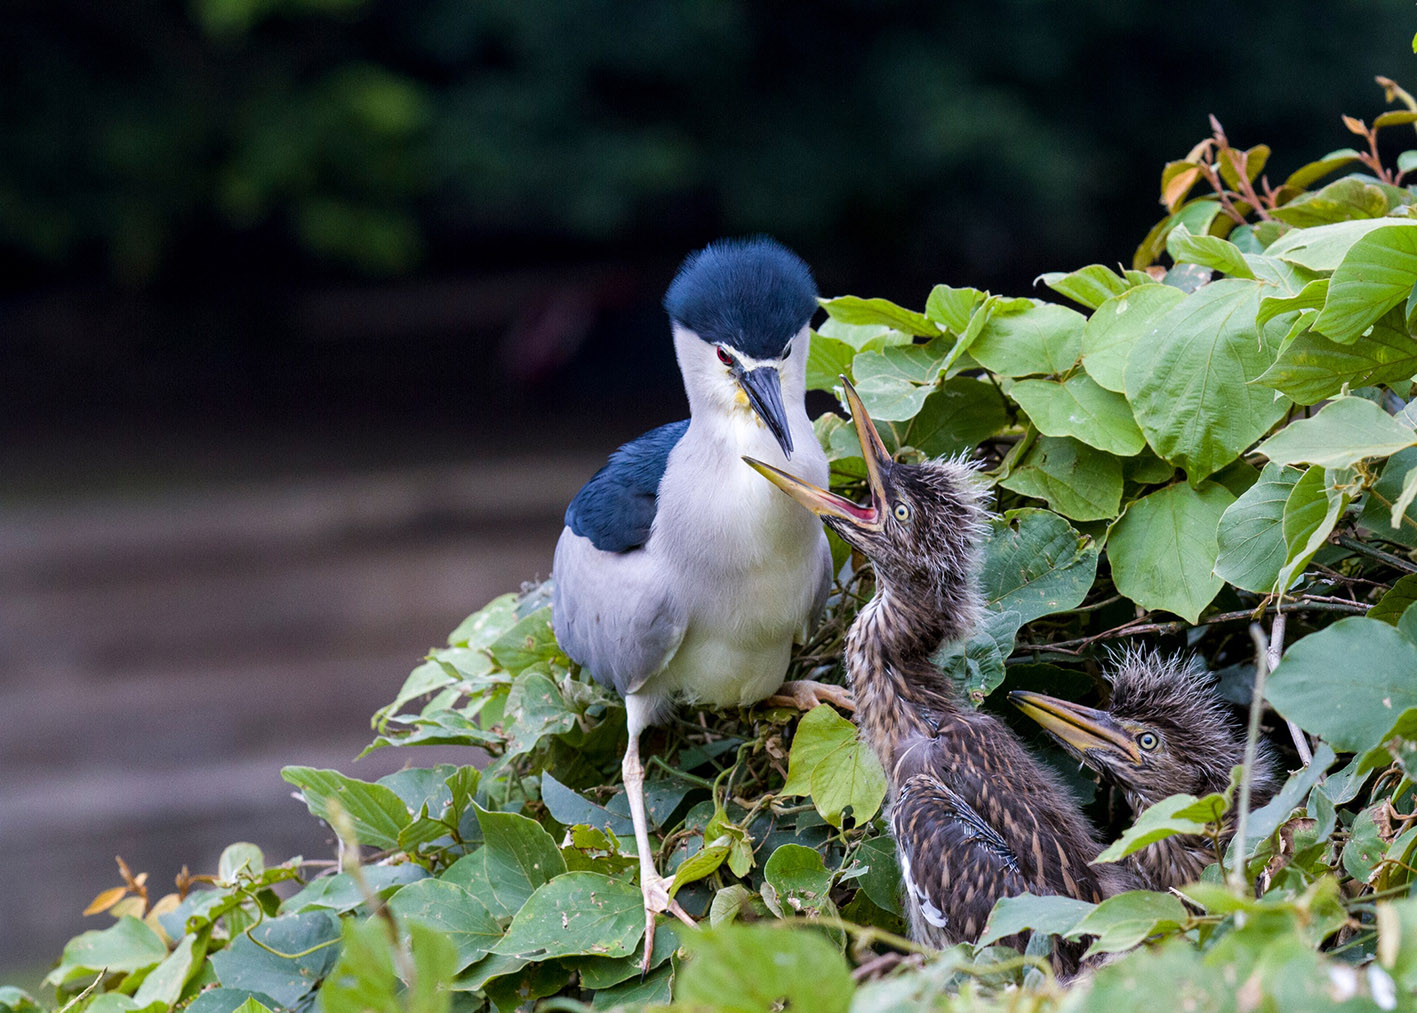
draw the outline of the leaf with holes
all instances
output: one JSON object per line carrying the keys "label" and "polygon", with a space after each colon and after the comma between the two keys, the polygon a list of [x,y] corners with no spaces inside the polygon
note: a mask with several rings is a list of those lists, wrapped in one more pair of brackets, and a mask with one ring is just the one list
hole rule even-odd
{"label": "leaf with holes", "polygon": [[1007,512],[989,520],[989,533],[979,583],[989,608],[999,612],[1016,611],[1022,624],[1042,616],[1072,609],[1082,602],[1095,577],[1099,551],[1086,536],[1081,536],[1065,519],[1047,510],[1027,508]]}

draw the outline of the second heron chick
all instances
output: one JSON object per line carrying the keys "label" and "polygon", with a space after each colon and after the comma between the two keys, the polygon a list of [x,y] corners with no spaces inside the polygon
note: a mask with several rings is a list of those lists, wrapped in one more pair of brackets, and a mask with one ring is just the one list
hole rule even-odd
{"label": "second heron chick", "polygon": [[[1008,698],[1076,758],[1120,789],[1134,815],[1170,795],[1183,794],[1201,796],[1226,790],[1232,769],[1244,760],[1246,730],[1218,692],[1213,677],[1189,659],[1132,648],[1121,655],[1105,675],[1111,687],[1107,708],[1095,709],[1039,693],[1015,691]],[[1163,890],[1195,881],[1215,857],[1211,841],[1199,835],[1175,835],[1156,842],[1129,857],[1128,862],[1150,888]],[[1251,805],[1264,805],[1280,786],[1278,763],[1271,746],[1261,739],[1251,777]],[[1234,832],[1233,822],[1224,826],[1222,842]]]}
{"label": "second heron chick", "polygon": [[[845,657],[863,736],[882,761],[887,774],[891,825],[902,870],[912,936],[935,947],[977,939],[997,899],[1023,893],[1064,895],[1095,902],[1133,884],[1131,873],[1112,865],[1091,866],[1101,847],[1076,798],[1001,720],[970,705],[930,660],[940,644],[968,637],[982,611],[977,579],[984,520],[981,485],[966,464],[944,459],[911,464],[893,462],[850,383],[842,380],[861,443],[870,498],[863,506],[760,462],[748,461],[764,476],[818,515],[848,543],[871,559],[877,593],[860,611],[848,634]],[[1077,953],[1058,952],[1060,970],[1076,969]]]}

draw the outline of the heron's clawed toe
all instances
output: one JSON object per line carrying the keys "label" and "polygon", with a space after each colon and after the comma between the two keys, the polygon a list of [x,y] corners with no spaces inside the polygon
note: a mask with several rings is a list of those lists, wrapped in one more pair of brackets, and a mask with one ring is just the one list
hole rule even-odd
{"label": "heron's clawed toe", "polygon": [[777,693],[764,701],[770,706],[789,706],[803,711],[807,711],[823,703],[827,703],[853,713],[856,709],[855,699],[851,691],[845,687],[817,682],[812,680],[797,680],[785,682]]}

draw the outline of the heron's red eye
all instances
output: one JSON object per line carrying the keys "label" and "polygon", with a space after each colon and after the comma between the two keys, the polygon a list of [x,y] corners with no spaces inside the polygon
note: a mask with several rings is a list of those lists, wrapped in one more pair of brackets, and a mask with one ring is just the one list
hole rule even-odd
{"label": "heron's red eye", "polygon": [[716,350],[717,356],[720,362],[727,366],[731,366],[735,363],[732,357],[722,346],[717,346]]}

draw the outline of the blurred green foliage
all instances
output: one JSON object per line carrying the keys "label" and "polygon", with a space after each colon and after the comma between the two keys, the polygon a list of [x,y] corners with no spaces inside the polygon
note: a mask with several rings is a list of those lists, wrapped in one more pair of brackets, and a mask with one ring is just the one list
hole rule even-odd
{"label": "blurred green foliage", "polygon": [[376,274],[403,273],[421,262],[493,257],[508,245],[679,249],[716,233],[769,229],[808,249],[835,243],[876,264],[933,279],[956,270],[989,284],[1025,246],[1058,263],[1088,257],[1112,231],[1129,236],[1149,214],[1150,195],[1137,184],[1175,137],[1197,134],[1206,113],[1245,108],[1283,150],[1316,155],[1294,137],[1306,115],[1321,121],[1370,100],[1373,68],[1400,75],[1410,59],[1395,0],[1355,0],[1340,13],[1323,3],[1194,4],[1167,12],[1164,25],[1148,7],[1093,0],[1066,5],[1019,0],[997,6],[835,0],[811,6],[720,0],[570,0],[556,4],[453,0],[138,0],[120,5],[26,0],[9,8],[0,51],[8,68],[0,110],[0,249],[31,273],[92,269],[141,280],[245,242],[271,265],[332,263]]}

